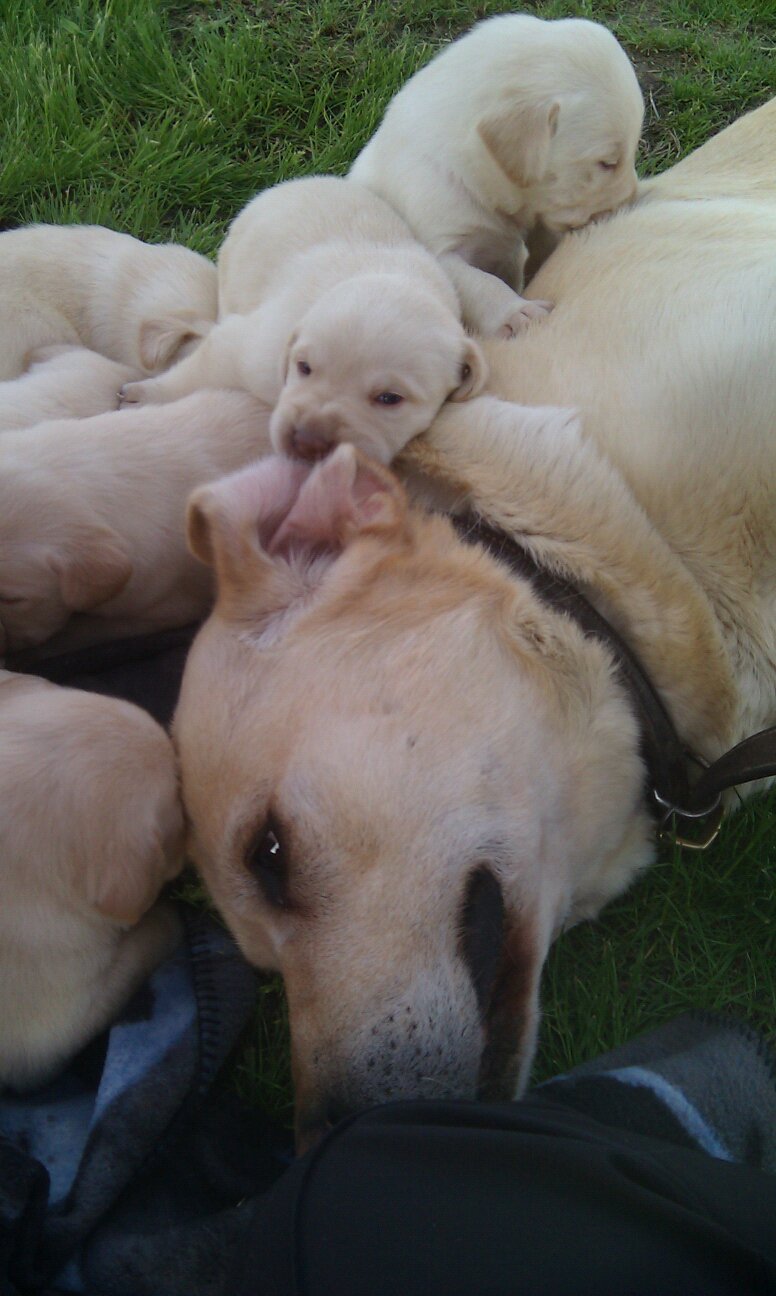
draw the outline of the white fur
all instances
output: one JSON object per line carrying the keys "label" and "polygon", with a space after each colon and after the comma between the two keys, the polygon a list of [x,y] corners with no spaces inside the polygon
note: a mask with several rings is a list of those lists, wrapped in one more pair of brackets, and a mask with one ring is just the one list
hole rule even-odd
{"label": "white fur", "polygon": [[268,451],[268,409],[243,392],[200,392],[170,406],[108,413],[84,420],[57,421],[3,436],[0,476],[0,618],[9,650],[44,642],[76,617],[62,646],[185,624],[204,614],[212,595],[209,573],[186,552],[183,523],[186,498],[198,483],[233,469]]}
{"label": "white fur", "polygon": [[390,103],[380,128],[355,160],[349,176],[389,201],[423,243],[441,257],[461,296],[466,324],[484,334],[510,336],[547,312],[549,302],[520,299],[526,255],[525,240],[539,222],[556,237],[632,200],[636,189],[634,159],[642,122],[643,102],[633,69],[613,35],[599,24],[577,19],[547,21],[526,15],[503,15],[485,21],[445,49],[406,83]]}
{"label": "white fur", "polygon": [[209,329],[217,313],[217,277],[213,264],[184,246],[150,245],[132,237],[97,226],[56,226],[38,225],[0,233],[0,380],[12,379],[22,373],[28,353],[35,348],[60,344],[81,345],[140,371],[156,372],[183,354]]}
{"label": "white fur", "polygon": [[480,389],[486,372],[478,346],[464,334],[456,295],[436,260],[416,243],[399,217],[377,197],[332,176],[286,182],[257,196],[234,221],[219,257],[219,295],[222,320],[196,352],[160,378],[127,385],[122,396],[127,403],[170,400],[207,385],[244,389],[275,407],[271,432],[273,448],[313,458],[346,439],[386,463],[413,437],[427,429],[445,399],[466,399]]}
{"label": "white fur", "polygon": [[183,862],[183,817],[178,795],[174,755],[167,736],[147,714],[127,703],[52,685],[40,679],[1,671],[0,676],[0,872],[3,894],[0,910],[0,1082],[20,1086],[43,1082],[109,1022],[134,989],[180,940],[179,920],[166,905],[153,905],[163,884],[178,872]]}
{"label": "white fur", "polygon": [[41,348],[32,353],[26,371],[18,377],[0,383],[0,432],[34,426],[38,423],[59,418],[87,417],[118,408],[119,391],[123,384],[139,376],[138,371],[87,349],[65,345]]}

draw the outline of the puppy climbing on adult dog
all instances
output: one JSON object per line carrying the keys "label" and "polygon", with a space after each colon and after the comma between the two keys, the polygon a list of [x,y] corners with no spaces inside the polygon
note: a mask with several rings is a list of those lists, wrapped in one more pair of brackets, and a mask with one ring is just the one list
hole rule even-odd
{"label": "puppy climbing on adult dog", "polygon": [[512,336],[549,311],[549,301],[521,299],[527,238],[539,224],[552,239],[632,200],[637,188],[634,160],[642,123],[643,101],[633,68],[612,33],[597,23],[578,19],[548,21],[527,15],[502,15],[487,20],[450,45],[406,83],[390,103],[381,125],[351,167],[350,178],[378,193],[401,214],[420,241],[441,258],[461,297],[466,324],[479,334]]}

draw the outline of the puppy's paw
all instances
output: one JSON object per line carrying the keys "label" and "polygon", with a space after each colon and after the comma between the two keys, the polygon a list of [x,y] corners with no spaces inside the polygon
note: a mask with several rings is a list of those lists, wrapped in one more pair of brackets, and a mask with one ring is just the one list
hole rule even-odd
{"label": "puppy's paw", "polygon": [[553,308],[553,303],[546,301],[518,299],[519,304],[502,320],[500,325],[495,332],[495,336],[506,338],[514,337],[524,330],[535,320],[543,319]]}
{"label": "puppy's paw", "polygon": [[124,384],[118,391],[118,408],[122,408],[134,405],[143,405],[155,402],[152,382],[142,381],[133,381]]}

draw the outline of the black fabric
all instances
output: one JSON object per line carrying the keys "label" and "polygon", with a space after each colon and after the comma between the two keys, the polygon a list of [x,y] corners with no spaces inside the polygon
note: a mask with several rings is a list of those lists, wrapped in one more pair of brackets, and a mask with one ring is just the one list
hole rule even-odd
{"label": "black fabric", "polygon": [[168,725],[174,712],[188,650],[199,626],[183,628],[106,643],[48,657],[32,651],[9,656],[6,664],[8,669],[36,675],[55,683],[121,698],[143,707],[163,725]]}
{"label": "black fabric", "polygon": [[609,1127],[537,1095],[519,1104],[403,1103],[375,1109],[338,1128],[318,1150],[293,1167],[264,1200],[246,1207],[250,1218],[224,1287],[235,1296],[505,1296],[553,1296],[623,1294],[636,1296],[752,1296],[776,1292],[776,1177]]}

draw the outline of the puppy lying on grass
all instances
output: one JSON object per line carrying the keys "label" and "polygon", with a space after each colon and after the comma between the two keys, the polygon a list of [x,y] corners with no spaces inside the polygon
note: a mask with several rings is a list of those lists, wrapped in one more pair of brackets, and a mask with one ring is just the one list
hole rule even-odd
{"label": "puppy lying on grass", "polygon": [[0,432],[34,426],[38,423],[54,419],[88,417],[118,407],[118,390],[126,382],[138,376],[138,371],[85,348],[69,345],[57,345],[38,349],[32,353],[25,371],[21,376],[0,383]]}
{"label": "puppy lying on grass", "polygon": [[56,421],[2,435],[3,470],[0,476],[0,618],[10,651],[42,643],[74,620],[57,644],[62,648],[187,624],[204,614],[209,605],[212,587],[209,573],[187,553],[183,525],[186,497],[198,484],[239,467],[268,451],[268,409],[243,392],[200,392],[171,406],[102,414],[89,419]]}
{"label": "puppy lying on grass", "polygon": [[601,25],[578,19],[547,21],[526,15],[501,15],[487,20],[448,47],[409,80],[389,104],[381,126],[354,162],[349,177],[383,197],[401,214],[420,241],[441,258],[461,297],[465,322],[477,333],[511,336],[548,311],[550,303],[521,299],[527,235],[540,223],[556,237],[630,201],[637,191],[634,158],[642,124],[643,102],[634,71],[614,36]]}
{"label": "puppy lying on grass", "polygon": [[23,1086],[42,1082],[110,1021],[123,1002],[175,945],[180,935],[178,920],[171,908],[154,904],[164,883],[176,875],[183,862],[183,823],[172,746],[161,728],[145,712],[123,701],[58,687],[38,678],[0,671],[0,868],[4,892],[0,909],[0,1084]]}
{"label": "puppy lying on grass", "polygon": [[168,401],[203,387],[241,387],[275,407],[269,431],[274,449],[316,458],[341,441],[350,441],[387,464],[409,440],[428,428],[445,400],[465,400],[479,391],[487,374],[479,346],[463,332],[457,295],[435,258],[417,244],[401,219],[380,199],[340,178],[316,177],[284,183],[257,196],[234,221],[218,258],[220,322],[197,351],[160,378],[126,385],[124,402]]}
{"label": "puppy lying on grass", "polygon": [[92,349],[116,361],[147,372],[159,371],[196,343],[216,319],[217,277],[213,264],[182,245],[150,245],[128,235],[96,226],[62,226],[38,225],[0,233],[0,381],[17,377],[24,369],[26,357],[33,348],[65,343]]}

